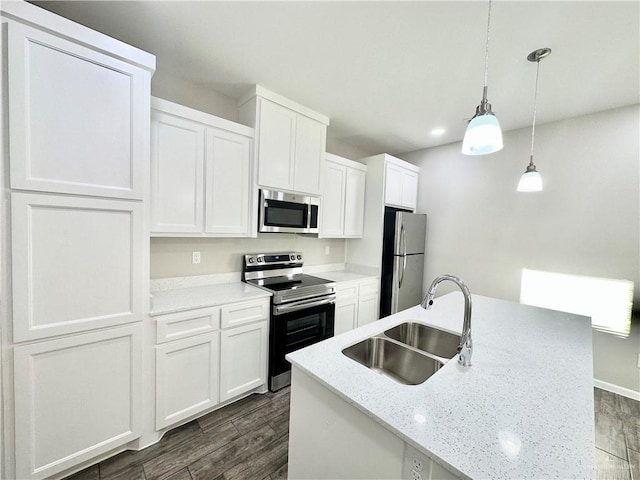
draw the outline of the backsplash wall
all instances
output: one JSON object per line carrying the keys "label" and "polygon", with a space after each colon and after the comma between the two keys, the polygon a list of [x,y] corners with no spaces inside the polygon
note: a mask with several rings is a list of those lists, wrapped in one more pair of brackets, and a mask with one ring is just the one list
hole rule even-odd
{"label": "backsplash wall", "polygon": [[[258,238],[150,238],[150,279],[239,272],[242,268],[242,255],[250,253],[270,253],[292,251],[301,251],[305,257],[305,265],[316,265],[345,263],[345,239],[322,239],[300,235],[278,234],[259,234]],[[199,251],[201,255],[201,264],[192,264],[192,251]],[[325,253],[328,246],[329,254]]]}

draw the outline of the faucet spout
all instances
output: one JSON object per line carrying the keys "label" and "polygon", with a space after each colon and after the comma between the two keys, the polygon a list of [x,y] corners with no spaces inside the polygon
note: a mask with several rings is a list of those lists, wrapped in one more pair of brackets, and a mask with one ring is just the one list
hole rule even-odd
{"label": "faucet spout", "polygon": [[459,278],[452,275],[445,274],[437,277],[433,281],[427,293],[421,303],[421,307],[428,310],[432,306],[437,286],[443,281],[450,281],[457,285],[463,293],[464,299],[464,310],[463,329],[459,346],[458,347],[458,363],[466,367],[471,366],[472,347],[471,328],[471,316],[472,308],[471,295],[469,290],[465,284]]}

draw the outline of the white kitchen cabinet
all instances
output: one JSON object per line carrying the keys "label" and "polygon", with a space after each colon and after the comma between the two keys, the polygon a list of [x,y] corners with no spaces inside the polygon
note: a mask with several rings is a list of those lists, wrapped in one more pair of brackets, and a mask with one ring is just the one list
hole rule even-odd
{"label": "white kitchen cabinet", "polygon": [[365,279],[342,282],[338,282],[336,288],[336,308],[335,313],[334,336],[372,322],[378,320],[378,309],[379,305],[378,282],[378,278],[363,278]]}
{"label": "white kitchen cabinet", "polygon": [[127,443],[140,435],[142,364],[141,358],[142,326],[133,325],[18,346],[14,347],[15,410],[15,444],[16,478],[43,479]]}
{"label": "white kitchen cabinet", "polygon": [[219,399],[219,374],[220,342],[219,331],[202,334],[162,344],[156,347],[156,426],[158,430],[167,427],[210,408],[216,405]]}
{"label": "white kitchen cabinet", "polygon": [[317,195],[321,194],[322,176],[322,166],[325,153],[326,139],[326,128],[330,121],[327,117],[261,87],[257,85],[238,101],[241,122],[256,128],[256,155],[258,167],[258,183],[261,187]]}
{"label": "white kitchen cabinet", "polygon": [[[11,188],[16,189],[133,199],[142,199],[145,162],[148,152],[149,71],[81,43],[16,22],[11,22],[8,27],[9,123],[9,140],[11,177]],[[17,11],[25,9],[18,5]]]}
{"label": "white kitchen cabinet", "polygon": [[364,225],[364,208],[366,173],[366,166],[332,154],[326,154],[323,189],[321,236],[328,238],[332,237],[339,238],[358,238],[362,237]]}
{"label": "white kitchen cabinet", "polygon": [[225,401],[265,384],[267,373],[267,351],[268,331],[267,320],[256,323],[221,331],[221,341],[220,400]]}
{"label": "white kitchen cabinet", "polygon": [[151,129],[151,230],[155,232],[198,233],[203,231],[205,131],[205,125],[159,111],[155,110],[152,112]]}
{"label": "white kitchen cabinet", "polygon": [[229,235],[248,236],[250,232],[250,215],[252,196],[251,168],[252,164],[252,139],[244,135],[210,127],[206,131],[207,144],[206,155],[205,194],[206,200],[205,233]]}
{"label": "white kitchen cabinet", "polygon": [[220,402],[226,401],[265,384],[267,375],[267,346],[268,338],[269,298],[227,305],[221,307],[220,376]]}
{"label": "white kitchen cabinet", "polygon": [[143,258],[143,211],[141,202],[44,194],[13,192],[11,198],[13,329],[13,337],[16,342],[73,333],[142,320]]}
{"label": "white kitchen cabinet", "polygon": [[391,206],[409,209],[415,211],[417,204],[418,173],[412,168],[388,162],[385,166],[385,204]]}
{"label": "white kitchen cabinet", "polygon": [[381,275],[382,271],[381,261],[382,257],[385,207],[390,206],[416,212],[417,187],[420,169],[416,166],[387,154],[380,154],[360,160],[367,166],[364,208],[364,227],[362,236],[358,238],[353,238],[347,241],[346,263],[366,267],[366,271],[374,275]]}
{"label": "white kitchen cabinet", "polygon": [[257,219],[257,205],[253,196],[254,175],[253,168],[253,129],[230,121],[157,98],[152,98],[151,201],[151,231],[154,236],[244,237],[255,235]]}
{"label": "white kitchen cabinet", "polygon": [[156,323],[157,343],[159,344],[174,340],[212,332],[220,329],[220,307],[210,307],[167,314],[156,317]]}

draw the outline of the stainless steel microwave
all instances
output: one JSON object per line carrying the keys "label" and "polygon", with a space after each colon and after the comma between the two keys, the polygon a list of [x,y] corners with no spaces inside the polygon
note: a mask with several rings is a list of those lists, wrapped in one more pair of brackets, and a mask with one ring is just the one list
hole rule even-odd
{"label": "stainless steel microwave", "polygon": [[289,233],[318,234],[319,197],[301,195],[264,189],[260,190],[259,221],[258,231],[262,233]]}

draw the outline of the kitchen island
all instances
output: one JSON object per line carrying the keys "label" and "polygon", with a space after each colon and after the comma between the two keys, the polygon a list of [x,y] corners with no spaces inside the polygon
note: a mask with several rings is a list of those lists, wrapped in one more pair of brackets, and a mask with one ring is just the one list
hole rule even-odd
{"label": "kitchen island", "polygon": [[[595,478],[595,462],[591,322],[585,317],[474,295],[472,321],[473,354],[471,367],[462,367],[453,358],[421,385],[404,385],[376,373],[344,355],[343,349],[404,322],[414,321],[459,334],[462,328],[463,296],[456,292],[436,299],[432,308],[427,311],[417,306],[290,354],[286,357],[293,365],[289,459],[290,478],[533,478]],[[411,461],[418,461],[417,474]]]}

